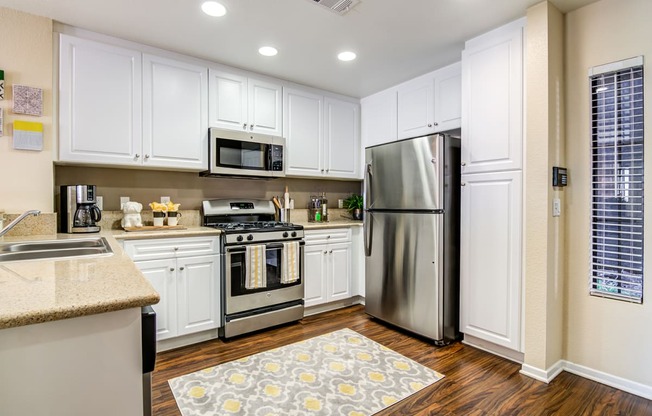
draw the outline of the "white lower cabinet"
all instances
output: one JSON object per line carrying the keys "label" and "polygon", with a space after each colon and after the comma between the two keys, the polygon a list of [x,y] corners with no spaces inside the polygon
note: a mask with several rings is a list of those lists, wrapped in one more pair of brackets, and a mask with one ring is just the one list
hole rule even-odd
{"label": "white lower cabinet", "polygon": [[521,175],[520,171],[462,175],[461,205],[461,332],[516,351],[521,351],[521,316],[522,194]]}
{"label": "white lower cabinet", "polygon": [[217,328],[221,324],[220,309],[220,269],[217,238],[193,238],[138,240],[124,241],[125,250],[135,262],[136,265],[160,295],[160,302],[153,307],[157,315],[157,341]]}
{"label": "white lower cabinet", "polygon": [[304,299],[306,307],[314,306],[330,302],[351,298],[352,253],[351,230],[347,229],[315,230],[306,230],[305,235],[306,242],[305,251],[305,262]]}

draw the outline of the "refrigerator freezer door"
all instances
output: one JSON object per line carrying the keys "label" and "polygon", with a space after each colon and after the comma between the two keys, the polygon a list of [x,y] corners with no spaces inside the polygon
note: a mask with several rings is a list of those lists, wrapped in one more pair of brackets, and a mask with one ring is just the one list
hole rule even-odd
{"label": "refrigerator freezer door", "polygon": [[369,256],[366,258],[365,309],[368,314],[431,339],[440,341],[444,336],[443,309],[444,305],[443,274],[443,235],[442,231],[443,214],[430,214],[383,212],[367,212],[368,240],[366,244]]}
{"label": "refrigerator freezer door", "polygon": [[443,181],[444,166],[443,147],[444,135],[431,135],[387,144],[379,146],[367,148],[365,152],[365,210],[436,210],[443,209]]}

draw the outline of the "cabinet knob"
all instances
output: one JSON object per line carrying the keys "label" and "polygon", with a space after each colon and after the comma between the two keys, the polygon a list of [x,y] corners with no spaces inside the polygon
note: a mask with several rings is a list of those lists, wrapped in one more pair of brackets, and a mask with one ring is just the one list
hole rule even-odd
{"label": "cabinet knob", "polygon": [[434,126],[438,126],[438,123],[436,122],[433,123]]}
{"label": "cabinet knob", "polygon": [[333,251],[331,250],[330,249],[329,254],[332,254]]}
{"label": "cabinet knob", "polygon": [[181,271],[185,270],[185,266],[184,268],[183,266],[178,269]]}
{"label": "cabinet knob", "polygon": [[466,166],[466,162],[461,162],[461,166]]}
{"label": "cabinet knob", "polygon": [[332,237],[329,235],[325,238],[329,239]]}
{"label": "cabinet knob", "polygon": [[178,247],[174,247],[174,251],[178,251],[179,248]]}
{"label": "cabinet knob", "polygon": [[171,271],[171,272],[175,270],[176,269],[171,267],[169,270]]}
{"label": "cabinet knob", "polygon": [[462,186],[466,186],[466,183],[465,182],[461,182],[460,185]]}
{"label": "cabinet knob", "polygon": [[250,131],[253,131],[254,126],[252,125],[250,125]]}
{"label": "cabinet knob", "polygon": [[428,124],[428,127],[432,127],[432,124]]}
{"label": "cabinet knob", "polygon": [[149,154],[145,154],[144,158],[147,159],[151,158],[150,157],[150,155]]}
{"label": "cabinet knob", "polygon": [[322,174],[325,170],[323,169],[321,169]]}
{"label": "cabinet knob", "polygon": [[136,159],[140,158],[140,154],[135,154],[135,159]]}
{"label": "cabinet knob", "polygon": [[327,252],[328,251],[324,250],[323,254],[327,254]]}
{"label": "cabinet knob", "polygon": [[243,130],[246,130],[247,126],[247,123],[244,123],[243,126]]}

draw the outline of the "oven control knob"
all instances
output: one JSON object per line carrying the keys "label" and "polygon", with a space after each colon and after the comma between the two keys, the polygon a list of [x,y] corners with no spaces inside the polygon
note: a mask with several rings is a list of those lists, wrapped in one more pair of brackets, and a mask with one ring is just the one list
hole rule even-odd
{"label": "oven control knob", "polygon": [[281,235],[285,238],[289,237],[288,236],[288,232],[285,232]]}
{"label": "oven control knob", "polygon": [[242,235],[238,235],[236,239],[239,243],[240,242],[243,241],[243,237]]}
{"label": "oven control knob", "polygon": [[247,240],[250,241],[254,239],[254,236],[251,234],[250,233],[247,237]]}
{"label": "oven control knob", "polygon": [[293,231],[291,234],[292,237],[296,237],[297,235],[296,231]]}

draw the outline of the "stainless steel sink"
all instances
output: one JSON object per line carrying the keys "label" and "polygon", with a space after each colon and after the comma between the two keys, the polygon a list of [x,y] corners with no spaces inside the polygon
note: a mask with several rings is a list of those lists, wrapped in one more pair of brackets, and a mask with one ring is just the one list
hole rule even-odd
{"label": "stainless steel sink", "polygon": [[75,257],[98,256],[108,256],[114,254],[106,238],[102,237],[92,237],[94,238],[57,240],[33,241],[28,241],[8,243],[0,243],[0,262],[64,258]]}

